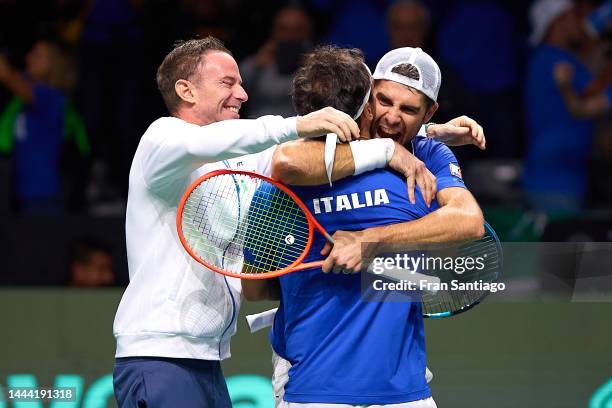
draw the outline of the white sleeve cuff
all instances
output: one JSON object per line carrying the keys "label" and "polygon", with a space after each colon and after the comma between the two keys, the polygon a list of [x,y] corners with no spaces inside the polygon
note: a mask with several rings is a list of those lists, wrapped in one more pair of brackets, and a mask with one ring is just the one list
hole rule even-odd
{"label": "white sleeve cuff", "polygon": [[273,325],[276,312],[277,312],[278,308],[275,308],[270,310],[256,314],[245,316],[251,333],[254,333],[265,328],[270,327]]}
{"label": "white sleeve cuff", "polygon": [[285,131],[283,135],[280,139],[279,144],[282,143],[298,139],[297,126],[297,116],[284,119]]}
{"label": "white sleeve cuff", "polygon": [[379,138],[361,141],[354,141],[350,143],[355,167],[354,175],[356,175],[379,168],[386,167],[393,155],[395,148],[395,142],[389,138]]}

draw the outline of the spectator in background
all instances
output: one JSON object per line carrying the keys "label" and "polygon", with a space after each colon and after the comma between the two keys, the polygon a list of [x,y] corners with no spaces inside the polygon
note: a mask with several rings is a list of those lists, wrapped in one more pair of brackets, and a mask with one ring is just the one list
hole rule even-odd
{"label": "spectator in background", "polygon": [[321,14],[329,17],[328,23],[329,27],[328,32],[323,41],[345,47],[356,47],[363,51],[367,65],[374,67],[378,61],[389,49],[389,41],[385,28],[386,11],[393,0],[312,0],[310,4]]}
{"label": "spectator in background", "polygon": [[565,103],[565,107],[572,117],[579,119],[584,119],[595,118],[603,115],[609,112],[611,107],[612,83],[608,83],[605,88],[597,90],[593,89],[584,92],[580,94],[574,89],[574,69],[572,65],[566,62],[560,62],[554,66],[554,79],[558,86]]}
{"label": "spectator in background", "polygon": [[[595,137],[595,155],[591,175],[592,196],[595,201],[600,203],[607,208],[612,208],[612,191],[607,175],[612,173],[612,114],[608,113],[604,119],[598,122]],[[602,67],[596,80],[591,83],[585,92],[586,95],[596,95],[606,88],[612,86],[612,0],[607,0],[588,16],[587,30],[603,44],[603,50]]]}
{"label": "spectator in background", "polygon": [[393,49],[404,47],[409,47],[427,49],[431,48],[425,43],[428,41],[430,33],[430,12],[426,6],[419,0],[398,0],[389,7],[387,11],[387,30],[389,34],[390,48]]}
{"label": "spectator in background", "polygon": [[[144,66],[142,35],[139,17],[144,4],[144,0],[86,0],[82,6],[83,26],[80,39],[79,54],[80,77],[78,88],[78,105],[83,115],[88,132],[91,136],[94,165],[94,179],[92,184],[104,185],[108,180],[100,180],[95,174],[110,174],[114,188],[110,191],[102,191],[99,196],[87,197],[92,202],[121,202],[121,193],[127,197],[127,181],[132,157],[138,143],[142,130],[146,125],[143,120],[141,95]],[[101,191],[97,188],[90,188],[90,191]],[[118,212],[122,213],[124,209],[119,207]]]}
{"label": "spectator in background", "polygon": [[592,81],[582,93],[577,93],[573,86],[574,72],[572,66],[566,63],[560,63],[555,66],[555,79],[563,97],[567,109],[573,117],[577,119],[602,116],[595,124],[593,138],[593,146],[589,161],[589,198],[595,207],[612,208],[612,192],[609,179],[607,175],[612,173],[612,120],[610,99],[605,89],[612,87],[612,59],[603,75]]}
{"label": "spectator in background", "polygon": [[112,267],[113,261],[110,247],[99,241],[88,238],[84,238],[76,241],[71,245],[69,270],[70,274],[69,285],[72,287],[83,288],[104,287],[113,285],[115,278],[114,272]]}
{"label": "spectator in background", "polygon": [[[584,29],[586,9],[578,6],[569,0],[538,0],[531,9],[533,31],[530,41],[535,48],[528,66],[525,90],[525,101],[528,132],[528,146],[526,154],[523,184],[528,202],[534,209],[549,212],[575,212],[583,208],[587,189],[587,163],[591,150],[594,130],[592,117],[602,112],[582,112],[578,115],[567,107],[561,91],[571,80],[571,88],[580,94],[592,80],[594,76],[578,58],[590,42]],[[561,89],[555,81],[555,68],[560,63],[570,64],[561,67],[573,71],[573,77],[557,67],[557,78],[562,84]],[[608,87],[603,93],[603,103],[609,104],[612,99],[612,88]]]}
{"label": "spectator in background", "polygon": [[177,31],[181,36],[178,38],[193,37],[204,38],[207,36],[212,35],[224,41],[231,41],[231,30],[228,26],[226,4],[226,2],[219,0],[180,0],[178,5],[180,12],[180,20],[175,23],[179,26]]}
{"label": "spectator in background", "polygon": [[[488,144],[486,156],[498,158],[518,157],[520,144],[519,132],[520,114],[516,108],[520,101],[520,97],[517,91],[518,82],[518,60],[517,45],[514,22],[511,15],[504,7],[509,7],[499,2],[470,0],[455,2],[440,26],[437,38],[438,60],[445,75],[445,85],[440,96],[440,106],[447,106],[441,113],[443,118],[455,117],[458,112],[471,112],[487,131]],[[469,161],[470,157],[466,157],[462,154],[467,152],[458,152],[460,161]]]}
{"label": "spectator in background", "polygon": [[595,60],[600,63],[594,65],[597,75],[582,92],[578,93],[573,87],[574,73],[573,67],[569,64],[564,62],[558,63],[555,67],[555,79],[563,97],[567,108],[574,118],[583,118],[598,117],[595,124],[592,154],[589,161],[589,188],[590,192],[589,197],[595,207],[611,208],[612,202],[612,193],[609,180],[605,175],[612,173],[612,123],[611,106],[606,92],[612,85],[612,0],[608,0],[590,13],[586,23],[586,29],[595,44],[599,45],[602,50],[595,50]]}
{"label": "spectator in background", "polygon": [[[17,208],[21,213],[38,214],[57,214],[63,211],[68,203],[63,193],[64,187],[68,185],[73,187],[74,197],[80,195],[84,182],[84,162],[78,158],[85,158],[90,151],[83,124],[69,102],[65,93],[71,86],[74,79],[74,69],[67,56],[58,45],[50,41],[42,40],[36,42],[26,57],[24,75],[12,67],[4,56],[0,55],[0,83],[15,95],[8,104],[0,117],[0,153],[11,156],[13,161],[13,181]],[[62,177],[62,164],[68,164],[67,177]],[[72,183],[64,182],[72,179]]]}
{"label": "spectator in background", "polygon": [[303,8],[295,6],[289,6],[279,10],[274,21],[271,36],[255,55],[247,57],[240,65],[244,87],[249,95],[248,116],[254,118],[271,114],[285,116],[291,116],[295,114],[290,95],[293,75],[298,66],[302,54],[308,51],[311,46],[311,23],[309,15]]}

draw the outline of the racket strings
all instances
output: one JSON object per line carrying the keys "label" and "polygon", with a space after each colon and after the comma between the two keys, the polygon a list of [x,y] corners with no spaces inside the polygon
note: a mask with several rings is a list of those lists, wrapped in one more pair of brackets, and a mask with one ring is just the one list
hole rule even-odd
{"label": "racket strings", "polygon": [[287,193],[265,180],[254,176],[243,174],[220,174],[204,180],[191,192],[183,207],[182,220],[183,235],[191,251],[205,263],[235,274],[250,274],[274,271],[291,265],[304,253],[310,234],[308,222],[302,210]]}
{"label": "racket strings", "polygon": [[[302,213],[301,209],[291,200],[287,201],[285,196],[280,201],[278,196],[273,196],[266,192],[263,192],[264,198],[256,197],[250,209],[251,213],[249,214],[252,219],[252,227],[257,235],[266,234],[272,234],[277,239],[284,238],[288,229],[307,237],[309,232],[307,222],[303,223],[296,223]],[[294,254],[300,254],[301,252],[294,251]],[[282,224],[282,228],[277,227]]]}
{"label": "racket strings", "polygon": [[427,291],[421,291],[422,309],[424,315],[435,315],[450,312],[455,312],[470,307],[484,298],[489,292],[487,288],[475,289],[461,289],[450,285],[454,279],[458,284],[483,283],[491,283],[498,280],[502,261],[498,252],[497,241],[488,233],[485,237],[461,246],[457,249],[456,257],[475,258],[482,257],[484,268],[467,268],[463,273],[459,274],[452,270],[441,269],[436,271],[428,271],[427,274],[438,276],[441,280],[449,285],[449,290]]}
{"label": "racket strings", "polygon": [[308,223],[300,208],[283,191],[270,185],[259,189],[255,205],[251,205],[249,213],[248,241],[245,247],[245,254],[251,254],[245,261],[243,271],[249,273],[272,271],[286,267],[293,263],[303,252],[306,246],[309,234]]}
{"label": "racket strings", "polygon": [[[239,252],[230,237],[234,237],[239,245],[240,234],[236,234],[237,224],[236,220],[239,220],[240,208],[239,191],[235,186],[235,180],[229,176],[224,181],[215,179],[208,183],[202,184],[194,191],[185,205],[185,210],[183,214],[183,225],[192,228],[189,232],[190,244],[197,254],[205,254],[208,259],[220,256],[218,248],[225,248],[225,255],[230,263],[236,263]],[[225,202],[219,198],[226,198]]]}

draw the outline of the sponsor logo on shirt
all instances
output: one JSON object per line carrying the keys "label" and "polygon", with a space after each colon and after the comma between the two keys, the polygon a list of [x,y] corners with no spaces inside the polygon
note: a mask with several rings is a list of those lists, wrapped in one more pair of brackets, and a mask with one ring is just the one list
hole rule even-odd
{"label": "sponsor logo on shirt", "polygon": [[452,175],[462,179],[462,175],[460,167],[454,164],[455,163],[451,163],[449,164],[451,175]]}
{"label": "sponsor logo on shirt", "polygon": [[323,197],[313,199],[314,214],[337,212],[367,207],[384,205],[390,203],[386,189],[375,189],[377,190],[334,196],[336,197]]}

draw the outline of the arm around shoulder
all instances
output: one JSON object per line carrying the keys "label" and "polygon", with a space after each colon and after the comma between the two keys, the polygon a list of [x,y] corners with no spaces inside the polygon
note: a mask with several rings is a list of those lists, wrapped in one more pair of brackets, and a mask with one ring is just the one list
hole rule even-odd
{"label": "arm around shoulder", "polygon": [[[295,185],[321,185],[329,182],[325,162],[325,142],[318,140],[300,140],[283,144],[277,148],[272,160],[272,177],[285,183]],[[334,181],[375,169],[387,166],[394,155],[396,143],[389,139],[372,139],[368,140],[360,140],[336,145],[331,179]]]}
{"label": "arm around shoulder", "polygon": [[[272,163],[272,177],[287,184],[296,185],[321,185],[327,183],[327,176],[324,159],[325,149],[325,142],[316,140],[307,140],[303,139],[301,140],[285,143],[277,147],[273,156]],[[340,144],[336,148],[332,179],[335,180],[350,176],[354,173],[354,164],[350,146],[347,144]]]}
{"label": "arm around shoulder", "polygon": [[363,242],[368,242],[384,244],[426,242],[432,243],[455,242],[479,239],[484,233],[484,218],[478,203],[467,189],[460,187],[449,187],[437,192],[437,198],[440,208],[421,218],[411,221],[379,227],[374,227],[363,231],[367,234]]}
{"label": "arm around shoulder", "polygon": [[211,163],[262,151],[274,145],[296,138],[296,118],[287,118],[268,116],[253,120],[228,120],[204,126],[199,126],[174,117],[161,118],[154,122],[145,133],[139,149],[147,149],[141,155],[141,163],[145,182],[149,188],[157,189],[185,178],[197,168],[207,163]]}
{"label": "arm around shoulder", "polygon": [[457,220],[456,227],[459,239],[463,239],[468,240],[481,238],[484,234],[484,217],[481,209],[473,195],[467,189],[459,187],[452,187],[441,190],[437,195],[437,199],[442,209],[446,209],[446,211],[452,211]]}

